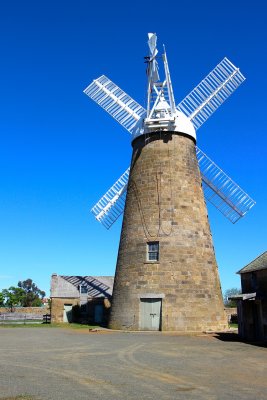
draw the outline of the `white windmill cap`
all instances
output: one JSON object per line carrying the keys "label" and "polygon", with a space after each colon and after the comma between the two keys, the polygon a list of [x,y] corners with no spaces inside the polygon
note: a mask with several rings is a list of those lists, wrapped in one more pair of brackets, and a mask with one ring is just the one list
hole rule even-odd
{"label": "white windmill cap", "polygon": [[183,133],[192,137],[196,140],[196,132],[194,127],[192,123],[182,112],[177,110],[175,114],[175,131]]}

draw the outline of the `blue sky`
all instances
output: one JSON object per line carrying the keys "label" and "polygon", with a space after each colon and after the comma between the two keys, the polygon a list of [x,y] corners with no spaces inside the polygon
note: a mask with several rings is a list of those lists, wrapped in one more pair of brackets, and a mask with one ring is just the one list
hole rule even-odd
{"label": "blue sky", "polygon": [[31,278],[49,295],[50,276],[54,272],[67,275],[114,275],[121,223],[121,219],[109,232],[96,222],[89,210],[129,165],[131,153],[130,137],[127,132],[83,94],[83,89],[96,77],[105,74],[142,105],[145,101],[146,80],[143,56],[147,55],[147,32],[157,32],[160,46],[165,43],[177,103],[226,56],[239,67],[247,79],[233,95],[198,131],[198,146],[258,202],[245,218],[233,225],[210,205],[208,209],[223,290],[239,286],[239,277],[234,273],[267,249],[267,222],[266,155],[267,141],[265,116],[266,112],[267,68],[266,41],[266,3],[258,0],[249,5],[242,1],[163,1],[145,2],[138,0],[129,4],[119,1],[18,1],[1,1],[0,10],[1,88],[0,111],[0,289],[16,284],[20,280]]}

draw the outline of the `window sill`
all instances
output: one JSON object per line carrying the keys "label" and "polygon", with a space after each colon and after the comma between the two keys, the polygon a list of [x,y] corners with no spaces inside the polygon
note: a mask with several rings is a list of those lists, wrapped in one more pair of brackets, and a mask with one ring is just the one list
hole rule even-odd
{"label": "window sill", "polygon": [[144,264],[160,264],[160,262],[158,261],[145,261]]}

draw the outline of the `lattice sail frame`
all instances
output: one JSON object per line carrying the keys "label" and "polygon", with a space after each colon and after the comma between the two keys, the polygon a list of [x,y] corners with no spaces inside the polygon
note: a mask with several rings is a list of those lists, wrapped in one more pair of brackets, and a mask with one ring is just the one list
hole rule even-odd
{"label": "lattice sail frame", "polygon": [[83,92],[87,95],[98,104],[106,111],[116,120],[127,130],[132,134],[135,132],[136,125],[140,119],[146,115],[146,110],[115,84],[109,79],[106,76],[102,75],[91,83]]}
{"label": "lattice sail frame", "polygon": [[221,213],[233,223],[237,222],[242,217],[255,205],[255,201],[245,192],[226,174],[203,152],[196,146],[196,153],[201,174],[203,191],[205,199],[212,203]]}
{"label": "lattice sail frame", "polygon": [[225,57],[183,100],[176,107],[185,114],[192,122],[196,130],[215,112],[218,108],[240,85],[245,79],[240,70],[236,67]]}
{"label": "lattice sail frame", "polygon": [[[223,215],[233,223],[235,223],[242,217],[255,205],[255,201],[238,185],[200,149],[196,146],[196,153],[202,180],[203,191],[205,199],[215,206]],[[108,230],[124,211],[130,166],[119,179],[99,201],[91,210],[97,220],[103,224]]]}
{"label": "lattice sail frame", "polygon": [[108,230],[111,226],[120,216],[123,213],[126,199],[126,195],[128,183],[130,168],[130,166],[114,184],[96,204],[91,210],[97,220],[102,223],[104,227]]}
{"label": "lattice sail frame", "polygon": [[[224,58],[177,106],[178,110],[183,112],[191,121],[197,130],[238,87],[245,79],[240,70],[231,63],[228,59]],[[196,152],[201,174],[205,199],[209,201],[233,223],[246,214],[256,203],[204,153],[197,147]],[[83,91],[105,110],[127,130],[134,138],[143,133],[143,121],[149,109],[146,110],[103,74]],[[130,167],[125,172],[91,210],[97,220],[103,224],[108,230],[124,211]],[[162,87],[164,91],[164,97],[171,104],[170,97],[174,100],[165,49],[164,50],[163,58],[166,78]],[[151,48],[156,55],[156,48]],[[157,65],[154,59],[156,71]]]}

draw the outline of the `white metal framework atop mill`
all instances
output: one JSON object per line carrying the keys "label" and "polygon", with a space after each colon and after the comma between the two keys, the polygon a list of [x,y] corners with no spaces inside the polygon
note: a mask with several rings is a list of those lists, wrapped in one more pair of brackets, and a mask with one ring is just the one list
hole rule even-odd
{"label": "white metal framework atop mill", "polygon": [[[196,138],[196,132],[202,125],[239,86],[245,79],[240,70],[225,57],[176,107],[165,48],[162,57],[165,75],[163,82],[159,82],[159,78],[157,57],[158,51],[156,47],[157,38],[155,34],[150,33],[148,42],[150,54],[147,58],[148,68],[147,108],[146,110],[104,75],[93,81],[83,92],[103,108],[129,132],[133,139],[140,135],[153,131],[181,131]],[[205,198],[209,201],[232,222],[234,223],[246,214],[253,206],[255,202],[201,150],[197,147],[197,156],[201,173]],[[124,208],[130,167],[129,167],[92,209],[95,218],[109,229],[112,225],[123,212]]]}
{"label": "white metal framework atop mill", "polygon": [[[165,48],[161,57],[158,56],[156,34],[149,34],[149,55],[146,59],[148,84],[146,110],[106,77],[102,76],[92,82],[84,91],[90,97],[131,133],[133,153],[131,165],[91,210],[97,219],[108,229],[124,211],[124,215],[115,276],[110,321],[110,327],[116,329],[201,331],[209,329],[220,330],[226,328],[226,322],[217,267],[204,197],[208,200],[233,223],[245,215],[255,203],[248,195],[196,146],[196,131],[246,78],[226,57],[180,103],[176,106]],[[160,60],[164,65],[164,79],[160,81],[158,64]]]}

